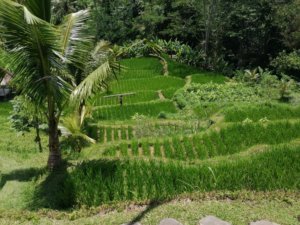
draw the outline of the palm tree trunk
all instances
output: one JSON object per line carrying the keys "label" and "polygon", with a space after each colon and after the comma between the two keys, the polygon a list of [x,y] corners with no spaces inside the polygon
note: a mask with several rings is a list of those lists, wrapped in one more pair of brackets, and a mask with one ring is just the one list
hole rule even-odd
{"label": "palm tree trunk", "polygon": [[61,166],[61,153],[59,145],[59,137],[58,122],[58,118],[56,118],[54,109],[53,104],[49,104],[49,115],[48,119],[49,133],[49,150],[48,167],[50,170],[54,170]]}

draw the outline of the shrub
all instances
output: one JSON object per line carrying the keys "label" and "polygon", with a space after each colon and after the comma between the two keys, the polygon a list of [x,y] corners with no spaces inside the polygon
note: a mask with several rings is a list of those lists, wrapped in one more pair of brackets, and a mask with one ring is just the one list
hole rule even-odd
{"label": "shrub", "polygon": [[271,64],[275,69],[278,74],[284,73],[290,75],[294,77],[298,80],[300,79],[300,51],[298,50],[299,51],[294,51],[290,53],[285,52],[280,53],[280,55],[271,62]]}
{"label": "shrub", "polygon": [[169,55],[175,55],[175,60],[178,62],[192,66],[197,67],[203,67],[205,59],[205,55],[203,51],[201,50],[195,50],[188,45],[184,44],[177,40],[174,41],[170,40],[169,41],[163,40],[157,40],[158,45],[162,47]]}
{"label": "shrub", "polygon": [[159,119],[167,119],[167,113],[163,111],[159,113],[158,116]]}

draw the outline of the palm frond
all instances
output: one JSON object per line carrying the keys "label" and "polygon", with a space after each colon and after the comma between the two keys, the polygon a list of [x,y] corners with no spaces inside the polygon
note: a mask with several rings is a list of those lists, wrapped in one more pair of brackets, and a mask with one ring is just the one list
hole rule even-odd
{"label": "palm frond", "polygon": [[29,10],[29,11],[37,17],[45,21],[50,22],[51,16],[51,0],[38,0],[40,1],[34,0],[27,0],[22,2]]}
{"label": "palm frond", "polygon": [[107,87],[107,82],[111,77],[113,73],[111,65],[109,61],[108,60],[86,77],[75,89],[72,93],[71,96],[71,102],[74,104],[79,104],[88,98],[92,96],[98,91],[105,90],[103,89]]}
{"label": "palm frond", "polygon": [[52,68],[59,70],[64,67],[61,58],[57,53],[60,49],[59,47],[58,30],[51,24],[41,19],[29,10],[38,7],[43,7],[36,1],[26,1],[26,5],[21,5],[15,2],[8,0],[0,0],[0,23],[3,29],[0,32],[1,37],[4,41],[4,45],[10,56],[10,61],[9,65],[12,65],[14,75],[13,83],[15,83],[19,91],[23,94],[32,97],[37,103],[43,105],[48,96],[53,94],[54,99],[58,101],[58,105],[62,105],[62,100],[67,98],[64,90],[59,90],[63,87],[66,89],[67,85],[61,77],[60,74],[53,74]]}
{"label": "palm frond", "polygon": [[80,123],[80,119],[77,114],[74,114],[67,117],[62,120],[62,124],[60,125],[60,129],[62,132],[63,136],[67,136],[66,137],[70,136],[75,137],[79,137],[88,142],[91,143],[95,144],[96,142],[95,140],[84,133],[84,131],[82,131],[82,124]]}
{"label": "palm frond", "polygon": [[81,11],[68,15],[64,18],[63,22],[60,26],[59,29],[61,33],[61,38],[60,43],[61,47],[60,52],[67,61],[80,68],[82,68],[86,61],[86,55],[88,55],[91,49],[92,39],[87,33],[85,22],[89,19],[89,14],[88,10],[81,10]]}

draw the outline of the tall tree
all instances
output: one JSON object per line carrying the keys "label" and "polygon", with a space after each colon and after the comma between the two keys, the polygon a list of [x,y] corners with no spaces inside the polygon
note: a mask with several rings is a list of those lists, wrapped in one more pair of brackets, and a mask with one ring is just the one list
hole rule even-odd
{"label": "tall tree", "polygon": [[86,24],[89,14],[86,10],[68,15],[63,21],[61,25],[56,26],[51,23],[51,0],[34,0],[22,1],[20,5],[20,1],[4,0],[0,0],[0,39],[3,40],[4,48],[9,55],[13,70],[13,82],[20,93],[31,98],[34,103],[40,107],[44,107],[44,112],[48,121],[49,131],[49,152],[48,165],[49,169],[54,169],[60,166],[61,162],[61,151],[59,145],[59,132],[58,125],[62,112],[69,103],[70,99],[79,104],[94,93],[103,88],[110,77],[115,66],[115,61],[110,58],[103,60],[100,66],[89,74],[85,74],[80,83],[75,83],[75,76],[70,69],[70,65],[81,69],[86,61],[87,56],[93,45],[93,40],[86,31]]}

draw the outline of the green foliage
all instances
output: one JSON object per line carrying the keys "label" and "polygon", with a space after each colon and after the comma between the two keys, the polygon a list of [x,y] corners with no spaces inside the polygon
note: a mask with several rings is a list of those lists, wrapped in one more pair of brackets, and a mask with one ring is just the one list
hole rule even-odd
{"label": "green foliage", "polygon": [[226,77],[220,74],[207,72],[206,73],[202,73],[196,74],[191,75],[192,82],[195,83],[203,84],[212,82],[213,83],[224,84],[226,81],[227,80]]}
{"label": "green foliage", "polygon": [[292,98],[292,92],[296,89],[296,85],[295,81],[288,76],[284,75],[282,75],[282,79],[281,77],[279,85],[279,90],[280,100],[284,102],[289,102]]}
{"label": "green foliage", "polygon": [[[136,92],[132,95],[127,96],[123,96],[123,103],[126,104],[132,104],[144,102],[159,100],[158,93],[155,91],[140,91]],[[119,99],[118,97],[106,98],[104,94],[99,94],[101,95],[96,95],[91,101],[95,106],[99,106],[120,105]]]}
{"label": "green foliage", "polygon": [[182,193],[198,191],[227,190],[238,190],[242,189],[266,191],[266,190],[285,189],[292,189],[296,190],[300,187],[298,180],[293,178],[297,177],[300,170],[298,161],[300,157],[298,147],[276,147],[264,152],[245,158],[241,158],[234,161],[227,161],[227,159],[221,159],[214,162],[205,161],[201,164],[192,166],[188,166],[173,162],[163,162],[151,160],[147,161],[139,160],[104,160],[84,162],[75,169],[70,175],[69,182],[74,184],[74,188],[77,204],[95,206],[105,203],[128,200],[167,199]]}
{"label": "green foliage", "polygon": [[205,60],[205,56],[203,51],[198,51],[186,44],[184,44],[177,40],[175,41],[171,40],[167,41],[159,39],[157,41],[158,45],[162,47],[170,56],[174,57],[174,60],[180,63],[189,65],[195,67],[203,67],[204,62]]}
{"label": "green foliage", "polygon": [[120,106],[112,106],[98,107],[94,110],[93,117],[94,119],[101,120],[127,120],[132,118],[136,113],[151,117],[157,117],[158,114],[162,111],[164,111],[170,113],[174,113],[176,112],[176,108],[172,102],[168,101],[162,101],[160,102],[153,102],[143,103],[131,104]]}
{"label": "green foliage", "polygon": [[110,90],[113,93],[125,93],[135,91],[152,90],[156,91],[160,90],[167,89],[170,87],[177,88],[183,87],[185,83],[184,80],[174,77],[155,76],[157,77],[150,78],[132,79],[125,80],[121,82],[116,81],[111,83]]}
{"label": "green foliage", "polygon": [[284,52],[280,53],[278,57],[273,60],[271,65],[275,68],[278,74],[283,73],[293,76],[297,79],[300,79],[300,55],[299,51],[294,51],[290,53],[288,53]]}
{"label": "green foliage", "polygon": [[261,104],[254,104],[248,105],[250,104],[244,104],[242,105],[240,104],[225,108],[226,109],[222,110],[225,116],[225,120],[228,122],[241,122],[248,118],[249,119],[256,122],[263,118],[266,118],[270,120],[291,119],[296,119],[300,118],[300,107],[295,107],[287,105],[280,104],[276,104],[265,103]]}
{"label": "green foliage", "polygon": [[173,99],[173,97],[175,93],[177,90],[177,88],[167,88],[169,89],[162,90],[162,93],[165,98],[169,99]]}
{"label": "green foliage", "polygon": [[59,145],[59,135],[58,124],[62,113],[70,102],[78,107],[84,105],[84,102],[95,93],[102,90],[107,86],[107,82],[114,77],[116,68],[119,68],[117,61],[115,52],[109,47],[109,43],[103,42],[98,43],[94,49],[94,41],[87,31],[87,22],[89,15],[88,11],[84,10],[65,16],[60,25],[54,26],[52,19],[52,1],[48,0],[42,1],[37,0],[18,3],[10,0],[2,0],[0,3],[0,19],[1,27],[0,34],[3,47],[7,52],[8,56],[4,55],[8,63],[7,67],[13,75],[12,83],[17,92],[25,96],[30,96],[32,102],[36,108],[41,107],[45,108],[44,113],[48,120],[49,130],[49,156],[48,165],[50,169],[58,168],[61,161],[61,157]]}
{"label": "green foliage", "polygon": [[283,37],[282,40],[287,48],[288,49],[290,50],[295,49],[300,49],[300,18],[299,14],[300,6],[300,1],[298,0],[292,0],[287,2],[285,3],[287,4],[281,4],[277,6],[275,11],[276,13],[275,18],[275,22],[280,29],[281,33]]}
{"label": "green foliage", "polygon": [[299,49],[299,0],[281,1],[270,0],[234,1],[201,0],[197,1],[167,0],[169,1],[153,0],[133,1],[119,0],[103,1],[103,2],[87,0],[75,1],[71,0],[56,1],[52,10],[60,22],[63,15],[84,8],[90,8],[93,19],[90,24],[90,30],[97,33],[97,40],[108,40],[121,45],[139,39],[159,39],[162,46],[178,55],[178,61],[205,68],[223,72],[229,64],[233,69],[246,67],[268,66],[270,59],[275,57],[283,50]]}
{"label": "green foliage", "polygon": [[158,116],[159,119],[167,119],[167,117],[168,117],[166,112],[163,111],[159,113]]}
{"label": "green foliage", "polygon": [[125,59],[121,61],[121,64],[124,68],[121,72],[119,77],[117,78],[122,79],[128,79],[147,78],[151,78],[158,75],[162,74],[162,66],[158,59],[156,58],[152,58],[148,57],[146,58],[137,58]]}
{"label": "green foliage", "polygon": [[250,86],[256,87],[260,87],[265,90],[265,92],[271,96],[276,98],[276,94],[277,94],[280,101],[289,102],[292,98],[292,93],[297,90],[295,81],[288,76],[282,73],[280,78],[276,76],[271,74],[271,72],[267,70],[263,70],[263,69],[259,67],[253,70],[237,71],[236,72],[236,76],[235,74],[234,80],[238,81]]}
{"label": "green foliage", "polygon": [[[10,121],[12,125],[12,128],[19,132],[28,132],[30,131],[30,127],[33,127],[33,118],[28,118],[31,116],[29,115],[34,115],[33,112],[35,110],[28,110],[28,104],[26,104],[24,97],[16,97],[15,99],[11,101],[12,105],[13,105],[13,109],[12,113],[10,117]],[[27,112],[29,111],[30,113]]]}
{"label": "green foliage", "polygon": [[232,83],[220,84],[209,83],[205,84],[192,84],[181,89],[176,93],[174,98],[179,107],[183,108],[187,106],[191,106],[196,107],[197,105],[201,105],[201,103],[210,102],[228,103],[233,102],[257,102],[266,100],[270,98],[260,87],[249,87],[243,84],[239,83],[235,83],[231,82]]}
{"label": "green foliage", "polygon": [[60,128],[63,138],[61,145],[62,149],[66,150],[69,149],[72,151],[76,152],[80,152],[82,149],[84,147],[91,143],[95,144],[95,140],[91,138],[87,135],[86,136],[84,127],[85,123],[85,119],[88,117],[88,112],[83,108],[81,116],[76,113],[67,117],[63,118]]}
{"label": "green foliage", "polygon": [[[300,129],[300,122],[294,124],[286,122],[270,123],[267,121],[260,120],[259,123],[246,123],[234,124],[222,129],[218,132],[214,131],[207,133],[202,136],[197,134],[193,139],[195,140],[193,143],[197,157],[193,154],[191,154],[192,149],[190,147],[192,137],[188,138],[187,137],[182,140],[176,136],[172,138],[171,143],[167,142],[163,145],[165,150],[164,154],[166,158],[187,161],[191,160],[213,158],[217,156],[231,155],[244,151],[253,146],[257,145],[268,144],[272,145],[290,142],[292,140],[300,137],[298,130]],[[115,156],[117,150],[110,148],[103,153],[107,156]],[[168,145],[172,145],[175,151],[171,150]],[[133,156],[139,156],[137,152],[133,152]],[[165,136],[162,133],[161,136]],[[122,157],[126,157],[127,154]]]}
{"label": "green foliage", "polygon": [[41,108],[37,108],[31,100],[30,98],[23,96],[18,96],[11,100],[11,102],[13,109],[9,118],[12,128],[18,132],[24,133],[25,132],[29,132],[31,128],[34,128],[39,127],[44,124],[46,120],[43,115],[41,111]]}
{"label": "green foliage", "polygon": [[184,78],[189,75],[198,73],[201,72],[197,68],[189,66],[185,64],[180,63],[170,59],[166,59],[168,60],[169,70],[170,76],[174,76],[182,78]]}
{"label": "green foliage", "polygon": [[163,49],[160,45],[153,41],[150,41],[146,39],[142,40],[137,40],[127,43],[129,44],[124,44],[121,49],[122,53],[123,56],[128,58],[137,57],[147,57],[152,56],[156,57],[162,54],[163,53]]}

